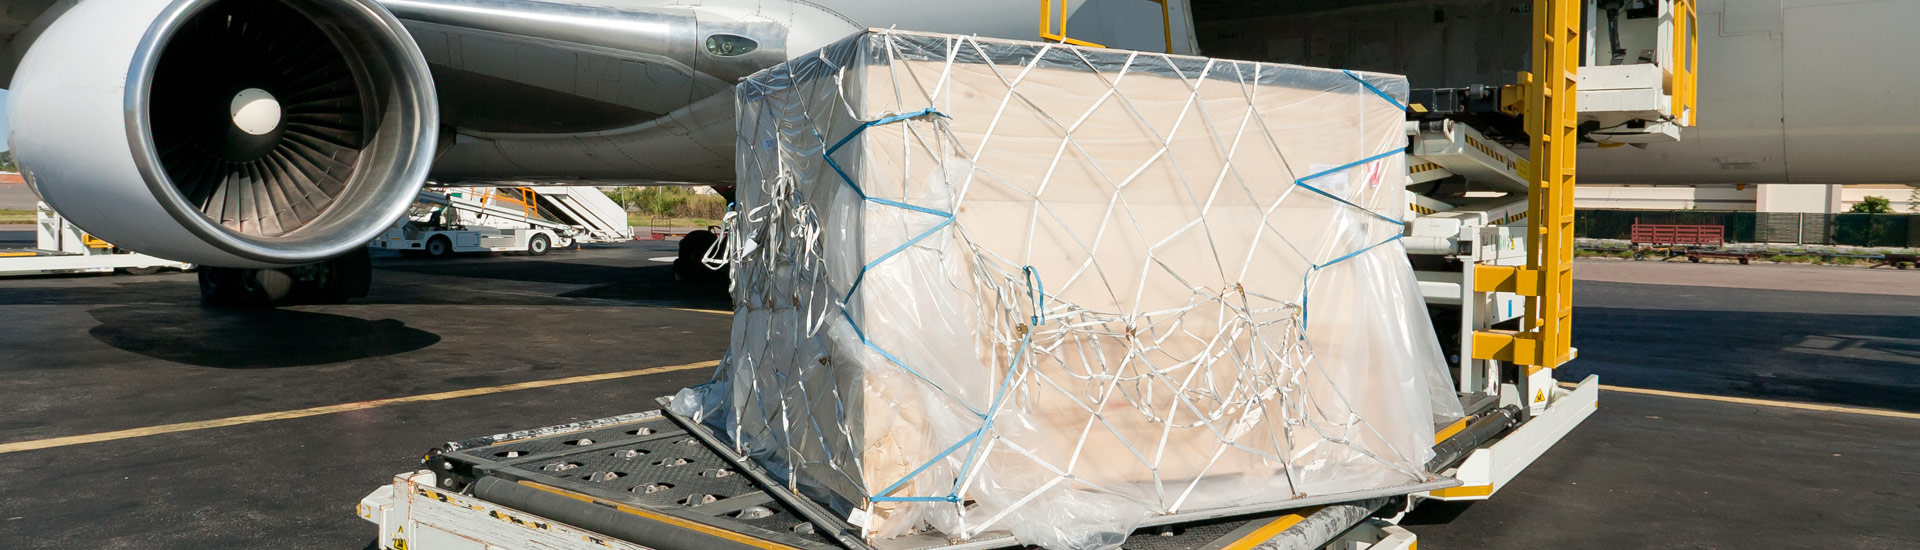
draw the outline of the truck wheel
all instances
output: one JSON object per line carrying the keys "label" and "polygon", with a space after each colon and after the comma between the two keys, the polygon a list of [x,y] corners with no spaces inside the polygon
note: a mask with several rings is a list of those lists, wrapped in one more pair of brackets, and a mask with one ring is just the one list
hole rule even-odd
{"label": "truck wheel", "polygon": [[551,247],[550,239],[545,234],[537,234],[530,237],[527,252],[529,256],[541,256],[547,254]]}
{"label": "truck wheel", "polygon": [[452,251],[451,240],[444,236],[434,236],[427,241],[424,251],[427,256],[435,258],[443,258],[449,256]]}
{"label": "truck wheel", "polygon": [[145,267],[135,267],[123,268],[124,272],[131,275],[151,275],[159,272],[162,268],[155,266],[147,266]]}

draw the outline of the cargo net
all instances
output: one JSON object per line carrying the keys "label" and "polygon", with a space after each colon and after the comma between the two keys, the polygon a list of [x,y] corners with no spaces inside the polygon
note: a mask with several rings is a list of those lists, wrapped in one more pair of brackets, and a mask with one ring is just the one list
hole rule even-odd
{"label": "cargo net", "polygon": [[[1318,186],[1322,180],[1390,180],[1396,202],[1404,172],[1398,142],[1381,143],[1376,154],[1273,182],[1275,175],[1238,173],[1231,162],[1208,174],[1181,174],[1174,186],[1200,202],[1224,192],[1260,196],[1248,186],[1287,186],[1251,216],[1227,221],[1200,216],[1149,225],[1120,192],[1151,164],[1177,163],[1163,137],[1152,154],[1101,176],[1112,189],[1093,233],[1058,210],[1046,190],[1052,174],[996,173],[988,137],[956,135],[952,115],[930,106],[865,119],[840,90],[830,102],[804,87],[803,67],[789,71],[763,96],[742,99],[742,148],[772,146],[761,137],[777,135],[779,154],[748,155],[742,169],[742,208],[726,219],[737,306],[733,345],[713,384],[683,393],[675,408],[720,428],[737,447],[800,492],[829,504],[878,539],[935,529],[956,540],[1008,529],[1023,542],[1058,548],[1111,547],[1146,518],[1189,510],[1274,502],[1432,480],[1406,418],[1363,419],[1366,396],[1340,384],[1354,375],[1328,371],[1306,330],[1317,311],[1307,305],[1318,278],[1351,263],[1404,267],[1400,221],[1350,200],[1370,186]],[[971,99],[1003,106],[979,127],[994,128],[1003,116],[1041,117],[1059,133],[1048,167],[1092,157],[1076,122],[1116,108],[1145,119],[1115,83],[1147,68],[1199,81],[1257,65],[1209,61],[1196,76],[1167,56],[1140,53],[1122,63],[1090,60],[1088,50],[1048,45],[1032,55],[1008,56],[973,38],[953,37],[925,49],[883,33],[869,63],[972,58],[997,75],[1005,96]],[[1048,113],[1031,102],[1022,77],[1048,64],[1097,73],[1111,86],[1085,113]],[[1247,284],[1204,284],[1196,281],[1259,280],[1267,274],[1245,273],[1258,246],[1217,243],[1212,235],[1227,223],[1283,244],[1301,273],[1279,296]],[[1299,242],[1276,227],[1281,205],[1317,201],[1343,230],[1321,242]],[[980,231],[1007,232],[1006,224],[1027,224],[1026,233],[1066,234],[1062,256],[1084,258],[1036,269],[1033,256],[1047,250],[987,245]],[[1034,216],[970,226],[960,206],[987,192],[1031,202]],[[1203,126],[1229,159],[1239,147],[1287,157],[1258,127],[1220,128],[1198,115],[1178,123]],[[892,70],[902,97],[939,97],[947,83],[922,71]],[[857,155],[902,150],[884,189],[862,187],[860,171],[876,169]],[[1149,284],[1178,286],[1186,299],[1152,309],[1088,306],[1138,304]],[[1102,242],[1146,237],[1145,257],[1105,263]],[[1177,263],[1161,257],[1171,247],[1210,247],[1214,263]],[[1345,81],[1360,100],[1400,103],[1358,74]],[[1396,367],[1416,381],[1385,380],[1385,388],[1412,388],[1430,381],[1414,367]],[[1422,402],[1411,416],[1431,445],[1429,406]],[[781,104],[804,92],[814,100],[805,110]],[[1263,125],[1250,97],[1240,120]],[[1403,316],[1400,310],[1364,315]]]}

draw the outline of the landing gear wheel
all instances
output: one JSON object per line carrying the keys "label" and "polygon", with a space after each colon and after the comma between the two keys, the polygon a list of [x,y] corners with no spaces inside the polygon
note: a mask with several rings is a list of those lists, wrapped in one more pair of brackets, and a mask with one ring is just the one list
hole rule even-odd
{"label": "landing gear wheel", "polygon": [[424,252],[427,256],[435,258],[444,258],[452,254],[451,240],[444,236],[436,236],[429,239],[425,246]]}
{"label": "landing gear wheel", "polygon": [[256,304],[269,307],[287,304],[293,292],[295,282],[293,276],[285,270],[277,269],[252,270],[240,280],[248,290],[249,296]]}
{"label": "landing gear wheel", "polygon": [[329,261],[329,273],[318,293],[322,302],[332,304],[340,304],[352,299],[366,296],[370,289],[372,273],[369,253],[363,248]]}
{"label": "landing gear wheel", "polygon": [[286,270],[201,267],[199,271],[199,280],[203,304],[212,307],[271,307],[286,304],[293,293],[294,279]]}
{"label": "landing gear wheel", "polygon": [[529,240],[527,253],[531,256],[541,256],[547,254],[551,247],[551,243],[548,237],[543,234],[535,234]]}
{"label": "landing gear wheel", "polygon": [[198,269],[198,281],[203,305],[214,307],[236,306],[241,305],[245,296],[245,290],[240,280],[244,270],[233,268],[224,268],[203,266]]}
{"label": "landing gear wheel", "polygon": [[725,272],[711,269],[702,262],[707,252],[720,239],[715,233],[706,230],[695,230],[684,236],[679,244],[678,253],[673,264],[675,282],[704,282],[723,278]]}

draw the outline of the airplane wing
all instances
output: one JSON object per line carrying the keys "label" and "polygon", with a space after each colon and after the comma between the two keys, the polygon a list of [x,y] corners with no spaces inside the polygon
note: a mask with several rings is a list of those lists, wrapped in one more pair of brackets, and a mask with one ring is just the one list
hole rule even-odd
{"label": "airplane wing", "polygon": [[59,14],[79,0],[8,0],[0,5],[0,83],[10,82],[16,67],[36,35]]}

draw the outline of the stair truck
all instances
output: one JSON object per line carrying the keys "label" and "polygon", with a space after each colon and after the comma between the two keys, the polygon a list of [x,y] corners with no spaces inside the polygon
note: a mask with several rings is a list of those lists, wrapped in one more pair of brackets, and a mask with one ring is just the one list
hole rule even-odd
{"label": "stair truck", "polygon": [[440,258],[459,253],[486,252],[519,252],[537,257],[555,248],[570,248],[582,243],[604,243],[629,241],[633,237],[623,209],[594,187],[509,188],[454,187],[422,190],[414,209],[369,246],[373,248]]}

